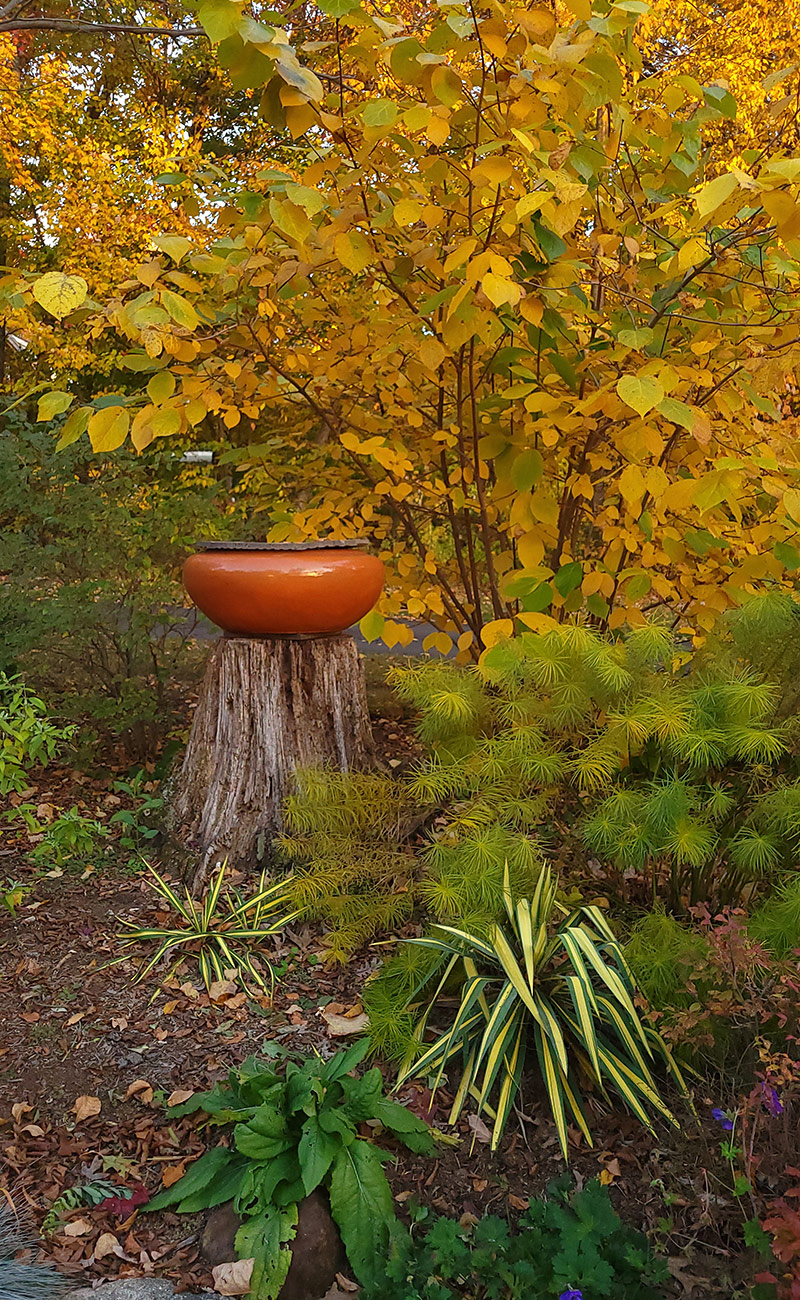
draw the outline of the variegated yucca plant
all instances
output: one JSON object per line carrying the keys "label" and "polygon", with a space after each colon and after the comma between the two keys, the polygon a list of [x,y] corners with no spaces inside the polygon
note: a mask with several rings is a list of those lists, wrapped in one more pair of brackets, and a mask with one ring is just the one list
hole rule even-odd
{"label": "variegated yucca plant", "polygon": [[[263,871],[256,891],[248,897],[232,885],[225,886],[227,864],[225,860],[213,878],[202,902],[195,902],[187,888],[183,899],[152,866],[147,866],[153,878],[152,888],[174,911],[180,923],[173,927],[138,928],[134,922],[122,921],[130,930],[122,937],[126,947],[149,941],[159,944],[155,954],[143,964],[136,976],[137,982],[143,980],[167,954],[177,953],[175,966],[188,957],[195,957],[206,989],[232,971],[246,990],[248,979],[265,992],[274,987],[274,971],[263,950],[264,943],[299,915],[291,906],[289,892],[291,881],[288,877],[268,886]],[[254,965],[254,956],[267,975]]]}
{"label": "variegated yucca plant", "polygon": [[478,1115],[485,1112],[493,1119],[492,1150],[498,1144],[520,1088],[529,1047],[534,1044],[563,1154],[567,1158],[567,1124],[573,1120],[591,1146],[592,1139],[582,1100],[580,1080],[590,1081],[605,1098],[612,1089],[649,1130],[653,1111],[677,1127],[677,1121],[661,1096],[652,1069],[663,1064],[684,1095],[686,1086],[665,1044],[637,1011],[635,986],[621,949],[597,905],[568,910],[556,899],[557,883],[549,868],[544,866],[532,898],[514,901],[506,871],[505,902],[508,926],[497,924],[486,938],[442,924],[428,937],[413,941],[449,958],[432,996],[426,994],[414,1037],[417,1045],[422,1044],[438,999],[455,978],[463,978],[458,1009],[448,1029],[402,1070],[400,1082],[413,1075],[435,1075],[435,1089],[449,1064],[460,1059],[461,1075],[449,1120],[454,1124],[470,1095],[477,1101]]}

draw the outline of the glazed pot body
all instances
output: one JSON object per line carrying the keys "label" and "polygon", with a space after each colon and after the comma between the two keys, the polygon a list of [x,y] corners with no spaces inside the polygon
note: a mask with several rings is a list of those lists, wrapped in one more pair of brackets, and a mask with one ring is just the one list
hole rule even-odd
{"label": "glazed pot body", "polygon": [[229,633],[250,636],[320,636],[340,632],[359,620],[373,607],[383,587],[384,569],[381,559],[354,549],[318,549],[296,550],[211,550],[189,556],[183,568],[183,582],[191,599],[209,619]]}

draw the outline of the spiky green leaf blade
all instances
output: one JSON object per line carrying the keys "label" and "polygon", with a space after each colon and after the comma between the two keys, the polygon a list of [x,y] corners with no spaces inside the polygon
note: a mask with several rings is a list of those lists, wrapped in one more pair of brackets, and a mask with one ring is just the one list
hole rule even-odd
{"label": "spiky green leaf blade", "polygon": [[565,1160],[567,1159],[568,1143],[567,1127],[561,1074],[549,1040],[539,1023],[533,1025],[535,1042],[541,1070],[552,1112],[561,1149]]}
{"label": "spiky green leaf blade", "polygon": [[504,1074],[499,1093],[492,1135],[491,1150],[496,1150],[509,1116],[521,1083],[525,1054],[525,1027],[523,1019],[520,1014],[518,1031],[509,1051],[505,1053],[503,1062]]}

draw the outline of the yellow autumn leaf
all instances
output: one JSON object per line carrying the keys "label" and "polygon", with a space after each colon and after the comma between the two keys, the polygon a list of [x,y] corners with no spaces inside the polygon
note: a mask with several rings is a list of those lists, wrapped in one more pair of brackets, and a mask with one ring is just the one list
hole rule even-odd
{"label": "yellow autumn leaf", "polygon": [[49,314],[60,320],[82,305],[88,294],[88,284],[82,277],[53,271],[41,276],[33,283],[32,290],[35,300]]}
{"label": "yellow autumn leaf", "polygon": [[108,406],[97,411],[92,415],[88,423],[88,432],[93,450],[97,453],[106,453],[117,449],[123,444],[127,435],[130,422],[128,412],[120,406]]}
{"label": "yellow autumn leaf", "polygon": [[481,280],[481,287],[487,298],[492,302],[495,307],[499,307],[505,304],[514,305],[519,302],[522,296],[522,289],[520,285],[491,271],[485,274]]}

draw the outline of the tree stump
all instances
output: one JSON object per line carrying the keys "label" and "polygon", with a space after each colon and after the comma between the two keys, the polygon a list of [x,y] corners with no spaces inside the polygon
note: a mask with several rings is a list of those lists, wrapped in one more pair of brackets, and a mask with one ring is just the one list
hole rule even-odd
{"label": "tree stump", "polygon": [[168,829],[173,839],[195,859],[194,888],[199,891],[215,863],[226,857],[237,865],[254,865],[264,859],[271,842],[282,826],[282,808],[295,769],[328,764],[345,771],[370,767],[374,754],[363,667],[353,638],[342,634],[316,638],[253,638],[224,635],[217,644],[208,663],[183,762],[168,794]]}

